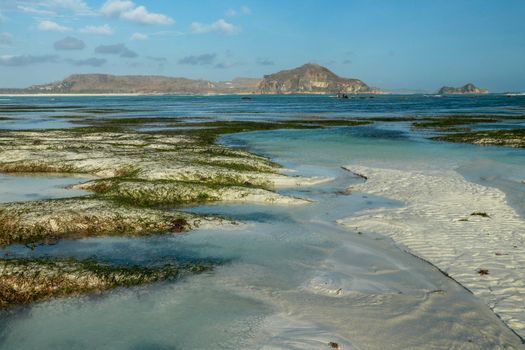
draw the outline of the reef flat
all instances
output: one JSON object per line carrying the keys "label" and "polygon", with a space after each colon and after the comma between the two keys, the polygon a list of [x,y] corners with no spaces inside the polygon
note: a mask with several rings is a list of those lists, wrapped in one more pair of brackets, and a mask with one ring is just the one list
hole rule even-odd
{"label": "reef flat", "polygon": [[[18,243],[31,247],[37,244],[53,243],[58,240],[98,236],[142,236],[156,234],[178,234],[198,228],[237,224],[230,220],[216,216],[194,214],[181,210],[188,206],[217,201],[244,202],[291,205],[309,204],[310,200],[281,195],[273,191],[274,187],[311,185],[331,179],[324,177],[308,178],[281,174],[279,166],[268,159],[242,150],[229,148],[216,143],[217,136],[227,133],[284,128],[313,128],[340,125],[360,125],[367,122],[322,119],[304,120],[287,120],[279,123],[199,120],[188,121],[182,118],[113,118],[104,116],[74,117],[83,126],[67,129],[12,131],[0,131],[0,172],[15,174],[86,174],[95,178],[73,187],[93,193],[83,197],[0,204],[0,246]],[[173,271],[130,270],[113,268],[100,269],[95,261],[87,265],[81,262],[46,259],[20,260],[5,258],[0,260],[1,307],[70,295],[75,295],[117,287],[149,283],[173,275]],[[164,126],[165,130],[145,132],[136,130],[152,124]],[[125,277],[115,281],[114,274]]]}

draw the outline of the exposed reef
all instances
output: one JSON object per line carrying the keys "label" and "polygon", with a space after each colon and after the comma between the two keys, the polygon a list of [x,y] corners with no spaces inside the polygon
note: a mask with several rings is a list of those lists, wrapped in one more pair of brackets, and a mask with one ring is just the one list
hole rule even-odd
{"label": "exposed reef", "polygon": [[70,259],[1,259],[0,264],[0,308],[46,300],[51,298],[73,296],[104,291],[120,287],[130,287],[175,278],[184,274],[199,273],[210,269],[211,265],[198,263],[179,266],[167,265],[156,267],[126,266],[114,266],[93,261],[81,261]]}
{"label": "exposed reef", "polygon": [[525,129],[500,130],[474,131],[442,135],[432,138],[438,140],[451,142],[468,143],[482,145],[490,145],[511,147],[518,148],[525,148]]}
{"label": "exposed reef", "polygon": [[[16,131],[0,131],[0,172],[30,174],[89,174],[95,179],[73,186],[93,193],[84,197],[0,204],[0,247],[18,243],[31,248],[38,244],[53,243],[61,239],[73,239],[85,237],[121,235],[136,236],[186,232],[194,228],[237,224],[225,218],[188,213],[179,209],[206,202],[221,201],[248,202],[270,204],[309,204],[309,200],[281,195],[271,190],[276,187],[310,185],[330,180],[330,178],[289,176],[281,174],[279,166],[266,158],[245,151],[216,144],[218,135],[236,132],[296,128],[310,128],[363,125],[365,121],[315,119],[303,120],[284,120],[276,123],[235,121],[216,121],[173,117],[163,118],[113,118],[107,115],[106,110],[86,112],[82,106],[58,106],[62,109],[101,115],[63,117],[85,126],[68,129]],[[5,259],[0,259],[0,307],[29,303],[50,298],[84,294],[124,286],[129,286],[153,282],[176,276],[182,271],[199,272],[210,267],[203,266],[148,268],[111,267],[94,262],[54,259]],[[14,106],[14,112],[41,111],[39,106]],[[136,130],[150,125],[168,128],[157,132],[141,132]]]}
{"label": "exposed reef", "polygon": [[232,222],[216,217],[199,216],[184,212],[141,208],[103,200],[79,198],[75,199],[66,199],[38,201],[15,203],[0,204],[0,246],[16,243],[32,244],[50,242],[65,238],[75,238],[108,235],[131,235],[138,236],[159,233],[178,233],[204,226],[218,225]]}

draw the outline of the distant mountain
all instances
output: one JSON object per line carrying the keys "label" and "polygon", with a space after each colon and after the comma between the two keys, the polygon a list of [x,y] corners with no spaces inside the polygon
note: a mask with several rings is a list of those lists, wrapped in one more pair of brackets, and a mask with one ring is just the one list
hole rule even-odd
{"label": "distant mountain", "polygon": [[307,64],[294,69],[281,71],[270,75],[266,75],[257,87],[257,92],[264,94],[297,94],[306,93],[313,94],[358,93],[379,93],[378,89],[371,88],[362,81],[357,79],[351,79],[343,78],[338,76],[328,69],[316,64]]}
{"label": "distant mountain", "polygon": [[0,89],[0,93],[13,94],[132,94],[218,94],[253,93],[272,94],[315,93],[322,94],[351,93],[380,93],[379,89],[371,88],[360,80],[343,78],[338,76],[326,68],[315,64],[306,64],[300,67],[290,70],[286,70],[266,76],[262,79],[252,78],[237,78],[230,81],[215,82],[206,80],[196,80],[179,77],[174,77],[143,75],[127,75],[121,76],[106,74],[75,74],[68,77],[63,80],[41,85],[34,85],[24,89]]}
{"label": "distant mountain", "polygon": [[454,87],[448,87],[446,86],[441,88],[438,92],[438,94],[444,95],[445,94],[485,94],[489,92],[487,91],[489,90],[476,87],[474,84],[469,83],[461,87],[456,88]]}
{"label": "distant mountain", "polygon": [[242,78],[238,78],[228,82],[217,82],[160,76],[141,76],[137,75],[119,76],[104,74],[76,74],[68,77],[64,80],[48,84],[40,85],[35,85],[23,90],[27,93],[65,93],[69,94],[82,93],[127,93],[150,94],[203,94],[226,93],[240,93],[254,90],[260,79]]}

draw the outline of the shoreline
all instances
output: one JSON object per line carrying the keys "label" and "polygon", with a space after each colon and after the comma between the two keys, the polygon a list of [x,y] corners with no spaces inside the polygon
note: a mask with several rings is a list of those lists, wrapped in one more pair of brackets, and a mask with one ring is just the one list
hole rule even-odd
{"label": "shoreline", "polygon": [[516,333],[523,339],[525,332],[525,307],[522,302],[525,288],[521,282],[525,279],[525,273],[519,269],[525,262],[525,254],[519,249],[525,237],[519,233],[525,222],[506,201],[506,195],[498,189],[486,187],[469,182],[456,172],[448,171],[437,173],[418,171],[406,171],[358,166],[345,166],[347,170],[366,175],[368,179],[364,183],[352,186],[352,190],[386,197],[404,202],[404,207],[391,209],[382,208],[363,211],[352,216],[337,221],[351,230],[377,233],[390,237],[402,249],[430,263],[482,300]]}
{"label": "shoreline", "polygon": [[[291,96],[295,95],[314,96],[331,96],[336,94],[334,93],[317,93],[319,92],[309,93],[305,92],[301,93],[292,93],[274,94],[251,92],[212,93],[172,93],[166,92],[168,93],[18,93],[0,93],[0,97],[115,97],[138,96],[145,97],[168,96],[238,96]],[[525,93],[519,93],[511,94],[498,92],[483,94],[454,94],[442,95],[435,93],[400,93],[383,92],[379,93],[361,93],[349,94],[347,95],[366,96],[368,95],[373,96],[390,96],[394,95],[403,96],[422,95],[438,97],[447,96],[455,97],[460,96],[480,97],[498,95],[513,97],[525,96]]]}

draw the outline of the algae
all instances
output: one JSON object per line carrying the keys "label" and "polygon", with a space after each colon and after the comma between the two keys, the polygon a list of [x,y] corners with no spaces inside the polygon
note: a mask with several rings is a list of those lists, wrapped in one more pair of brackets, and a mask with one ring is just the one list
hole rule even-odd
{"label": "algae", "polygon": [[0,259],[0,308],[5,308],[10,306],[27,304],[52,298],[74,296],[100,292],[120,287],[129,287],[176,278],[182,275],[199,273],[210,270],[212,265],[204,263],[195,263],[178,266],[174,265],[167,265],[156,267],[130,266],[114,266],[97,262],[92,260],[85,260],[41,258],[37,259],[26,258],[24,259]]}

